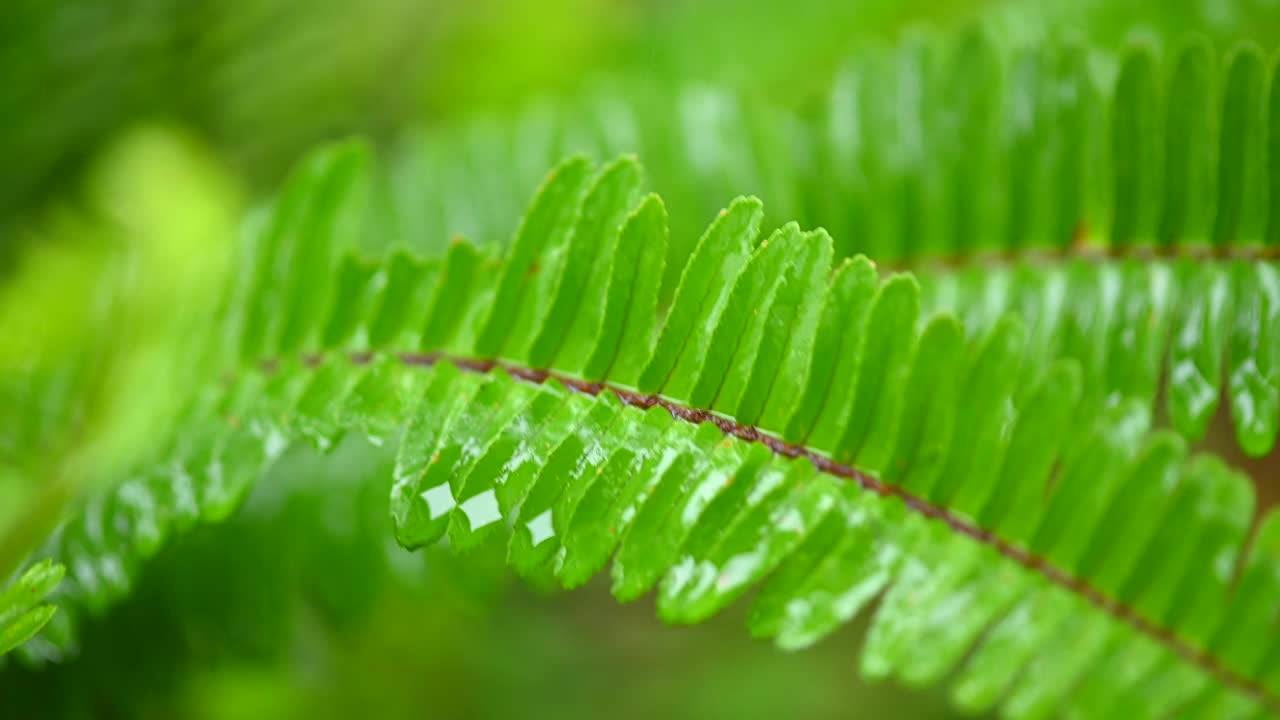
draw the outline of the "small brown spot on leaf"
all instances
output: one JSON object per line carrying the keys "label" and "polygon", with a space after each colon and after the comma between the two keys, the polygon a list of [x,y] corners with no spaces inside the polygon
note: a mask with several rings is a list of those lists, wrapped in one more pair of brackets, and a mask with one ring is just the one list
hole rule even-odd
{"label": "small brown spot on leaf", "polygon": [[1085,248],[1088,238],[1088,226],[1086,222],[1081,220],[1074,226],[1071,243],[1075,248]]}

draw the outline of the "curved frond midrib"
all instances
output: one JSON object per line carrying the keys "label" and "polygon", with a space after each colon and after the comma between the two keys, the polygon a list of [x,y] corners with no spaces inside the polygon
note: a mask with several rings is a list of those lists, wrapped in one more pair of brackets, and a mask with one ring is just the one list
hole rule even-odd
{"label": "curved frond midrib", "polygon": [[879,266],[888,271],[947,271],[965,269],[993,269],[1007,267],[1034,268],[1065,265],[1071,263],[1103,263],[1119,261],[1155,262],[1184,260],[1193,261],[1227,261],[1258,262],[1280,260],[1280,246],[1264,245],[1159,244],[1111,245],[1087,243],[1058,247],[1053,246],[975,251],[953,255],[925,255],[898,262],[878,262]]}
{"label": "curved frond midrib", "polygon": [[[1216,657],[1181,638],[1175,631],[1152,620],[1078,576],[951,509],[938,504],[849,464],[838,462],[819,450],[787,441],[755,426],[742,424],[728,416],[690,406],[659,394],[648,394],[609,382],[589,381],[552,370],[532,368],[502,360],[457,356],[445,352],[393,351],[306,354],[302,359],[303,366],[319,367],[328,356],[340,355],[356,366],[370,364],[379,354],[391,356],[409,367],[430,367],[446,361],[465,371],[483,375],[500,370],[518,380],[538,385],[554,380],[574,392],[593,398],[609,392],[624,405],[642,410],[660,406],[678,420],[695,425],[712,423],[727,436],[766,447],[773,454],[791,459],[806,459],[821,473],[857,484],[862,489],[882,497],[898,499],[910,512],[944,525],[955,533],[994,550],[1007,559],[1041,575],[1051,583],[1079,597],[1234,688],[1256,699],[1274,712],[1280,712],[1280,699],[1263,685],[1224,666]],[[275,370],[281,360],[273,358],[258,363],[261,370],[269,373]]]}

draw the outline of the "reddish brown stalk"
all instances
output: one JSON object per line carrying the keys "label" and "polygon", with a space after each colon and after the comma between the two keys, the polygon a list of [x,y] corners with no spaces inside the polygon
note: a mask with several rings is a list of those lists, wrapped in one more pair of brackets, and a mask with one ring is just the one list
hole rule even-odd
{"label": "reddish brown stalk", "polygon": [[[1225,683],[1256,699],[1274,713],[1280,714],[1280,699],[1258,681],[1245,677],[1226,667],[1213,656],[1178,636],[1175,632],[1144,617],[1131,607],[1030,551],[999,537],[965,517],[880,479],[800,445],[789,443],[752,426],[742,424],[705,410],[688,407],[658,395],[640,393],[601,382],[590,382],[553,372],[488,360],[453,356],[441,353],[405,353],[396,355],[406,365],[427,367],[445,359],[464,371],[485,374],[499,368],[514,378],[536,384],[554,380],[575,392],[594,397],[608,390],[626,405],[642,409],[660,406],[676,419],[695,424],[712,422],[724,433],[748,442],[762,444],[776,454],[790,458],[806,458],[821,472],[854,482],[864,489],[881,496],[898,498],[909,509],[929,519],[942,522],[956,532],[994,549],[1006,558],[1040,574],[1051,582],[1075,594]],[[354,353],[348,356],[356,364],[371,360],[371,353]],[[319,363],[320,357],[312,356],[303,360],[309,365]]]}
{"label": "reddish brown stalk", "polygon": [[1186,259],[1198,261],[1217,260],[1263,261],[1280,259],[1280,246],[1246,245],[1100,245],[1085,243],[1074,243],[1068,246],[1018,249],[996,249],[953,255],[924,256],[907,262],[886,262],[877,264],[889,270],[951,269],[1002,266],[1019,264],[1050,265],[1073,261],[1096,262],[1127,259],[1145,261]]}

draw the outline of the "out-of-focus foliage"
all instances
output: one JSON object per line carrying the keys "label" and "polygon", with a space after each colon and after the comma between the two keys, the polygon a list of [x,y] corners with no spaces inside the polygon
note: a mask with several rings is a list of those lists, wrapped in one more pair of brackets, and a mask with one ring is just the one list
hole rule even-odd
{"label": "out-of-focus foliage", "polygon": [[9,170],[0,177],[0,261],[11,263],[16,220],[68,186],[98,150],[142,119],[175,121],[199,133],[256,186],[274,181],[308,143],[354,130],[385,138],[409,120],[433,124],[470,110],[510,110],[535,95],[557,95],[577,89],[584,78],[622,74],[654,80],[705,83],[773,99],[790,108],[819,96],[848,54],[871,41],[894,40],[903,29],[918,25],[950,30],[979,19],[1026,43],[1051,35],[1082,37],[1111,48],[1136,37],[1161,43],[1176,41],[1189,31],[1208,33],[1222,43],[1250,37],[1268,47],[1280,39],[1280,24],[1268,0],[1225,2],[1134,0],[1021,2],[914,0],[909,2],[798,0],[784,4],[752,3],[746,10],[732,1],[648,3],[631,0],[481,0],[465,3],[404,0],[248,0],[234,4],[197,0],[131,0],[113,5],[87,0],[13,0],[0,9],[0,64],[7,80],[0,89],[0,154],[9,159]]}
{"label": "out-of-focus foliage", "polygon": [[[54,670],[0,669],[0,696],[42,707],[42,693],[73,715],[108,706],[133,715],[344,714],[338,707],[421,709],[405,668],[429,668],[455,713],[599,715],[601,704],[561,705],[543,673],[462,702],[447,658],[473,651],[477,676],[535,619],[493,620],[506,594],[496,540],[459,561],[433,550],[426,565],[388,544],[383,522],[390,451],[346,450],[322,459],[283,449],[295,436],[331,446],[352,422],[367,433],[369,383],[392,376],[420,390],[428,371],[385,374],[386,365],[308,368],[287,363],[301,351],[447,349],[653,388],[608,365],[594,328],[611,306],[593,272],[571,280],[594,244],[555,244],[528,267],[534,289],[498,297],[528,345],[495,328],[486,286],[511,286],[524,250],[505,250],[536,180],[565,154],[639,152],[672,212],[669,251],[635,257],[658,327],[711,310],[695,348],[721,347],[743,298],[775,314],[823,303],[817,279],[793,299],[755,275],[804,273],[778,252],[732,253],[749,272],[720,281],[715,309],[680,300],[681,272],[707,219],[740,192],[765,198],[770,227],[791,220],[830,229],[836,244],[808,260],[864,252],[889,265],[917,267],[922,293],[891,280],[865,299],[848,358],[849,429],[810,447],[838,454],[1066,567],[1054,513],[1080,516],[1077,496],[1021,513],[1028,472],[1058,488],[1078,476],[1124,488],[1093,534],[1077,528],[1064,537],[1126,558],[1066,569],[1210,659],[1190,662],[1108,612],[1055,602],[1062,589],[1026,591],[1037,570],[969,552],[959,536],[912,538],[917,519],[891,524],[879,547],[896,556],[868,588],[897,579],[874,619],[864,669],[915,683],[934,682],[1003,607],[1069,617],[1044,644],[1015,611],[993,626],[954,688],[964,706],[991,705],[1010,657],[1036,657],[1004,711],[1031,715],[1065,692],[1081,707],[1140,716],[1160,708],[1214,716],[1275,694],[1277,652],[1259,641],[1273,600],[1274,530],[1257,533],[1247,467],[1264,509],[1273,503],[1280,301],[1275,268],[1280,16],[1271,0],[1146,2],[666,3],[578,0],[448,3],[255,0],[245,3],[17,3],[0,8],[0,149],[9,160],[0,182],[0,577],[6,576],[60,519],[67,521],[40,551],[66,560],[69,579],[52,597],[68,609],[22,651],[25,661],[83,659]],[[673,398],[740,418],[783,434],[793,430],[755,382],[763,353],[749,340],[723,362],[672,358]],[[771,659],[750,693],[712,681],[651,712],[779,708],[822,717],[859,701],[775,703],[782,677],[813,677],[819,662]],[[782,623],[783,644],[803,644],[852,615],[859,605],[769,581],[763,593],[831,611]],[[385,165],[357,153],[315,154],[275,200],[262,195],[308,143],[353,131],[372,136]],[[693,567],[712,564],[752,514],[701,522],[684,548]],[[425,611],[432,619],[470,612],[475,640],[446,621],[426,622],[412,609],[455,587],[488,587]],[[109,671],[115,647],[135,641],[151,669],[130,679]],[[680,563],[660,590],[659,612],[673,620],[703,601],[676,600]],[[622,552],[660,570],[675,533]],[[553,502],[551,528],[572,531],[575,502],[598,481]],[[512,551],[510,561],[540,586],[550,580],[541,554]],[[479,429],[441,415],[445,455]],[[480,508],[462,474],[449,524]],[[478,406],[525,391],[498,381],[477,385]],[[653,348],[622,332],[627,363],[644,363]],[[256,385],[256,358],[282,356],[274,381]],[[212,406],[235,408],[232,427],[199,419]],[[530,665],[547,658],[547,636],[521,646]],[[49,618],[43,605],[18,616],[24,634]],[[803,401],[806,373],[774,368]],[[517,537],[539,517],[508,506]],[[992,572],[1017,601],[983,596]],[[711,642],[705,654],[726,675],[736,665]],[[255,205],[233,241],[244,186]],[[886,292],[917,311],[898,324]],[[219,307],[210,293],[229,281],[240,290]],[[942,488],[911,485],[936,465]],[[1008,523],[1052,528],[1020,540]],[[903,394],[863,392],[879,376]],[[940,642],[933,622],[946,616],[957,629]],[[1162,507],[1150,526],[1124,513]],[[1184,460],[1186,445],[1225,456]],[[993,485],[1016,491],[958,500]],[[630,416],[593,399],[591,412]],[[627,615],[623,628],[658,629]],[[620,421],[614,441],[640,428]]]}
{"label": "out-of-focus foliage", "polygon": [[[11,162],[0,183],[0,262],[11,263],[16,224],[51,195],[55,197],[112,138],[141,120],[175,121],[200,134],[257,187],[275,181],[302,149],[319,139],[356,131],[384,138],[410,120],[434,123],[467,110],[509,108],[533,95],[573,90],[585,76],[618,72],[730,82],[766,93],[802,79],[817,91],[825,72],[859,39],[883,34],[949,5],[931,0],[907,5],[879,0],[851,4],[801,0],[783,8],[762,4],[751,13],[732,12],[732,3],[651,3],[628,0],[480,0],[466,3],[408,0],[248,0],[231,4],[207,0],[131,0],[125,2],[13,0],[0,9],[0,66],[7,80],[0,89],[0,154]],[[790,31],[774,32],[784,20]]]}
{"label": "out-of-focus foliage", "polygon": [[0,573],[11,573],[30,546],[51,529],[65,503],[83,485],[156,450],[156,428],[170,425],[187,400],[172,389],[211,372],[203,328],[211,322],[228,260],[228,239],[239,211],[238,189],[218,163],[190,140],[168,129],[142,129],[121,139],[86,176],[81,203],[54,206],[38,228],[45,236],[33,245],[0,291],[0,398],[0,439],[0,495],[17,500],[0,511]]}

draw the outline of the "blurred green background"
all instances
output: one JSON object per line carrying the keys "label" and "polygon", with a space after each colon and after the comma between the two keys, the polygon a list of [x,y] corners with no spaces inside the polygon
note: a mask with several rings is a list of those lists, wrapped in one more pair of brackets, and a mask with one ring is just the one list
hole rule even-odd
{"label": "blurred green background", "polygon": [[[892,43],[909,32],[957,32],[978,24],[1017,43],[1073,34],[1105,48],[1137,39],[1161,46],[1194,31],[1218,39],[1246,37],[1273,48],[1280,39],[1280,8],[1274,0],[1075,1],[1020,3],[979,0],[730,2],[663,0],[239,0],[7,0],[0,9],[0,267],[0,423],[0,540],[21,536],[33,508],[57,509],[80,490],[47,463],[71,442],[51,429],[18,426],[50,385],[92,395],[86,387],[113,386],[89,413],[103,424],[120,425],[127,414],[111,399],[156,386],[153,366],[71,351],[98,334],[132,332],[138,347],[178,326],[200,326],[178,309],[123,330],[94,312],[93,294],[102,274],[166,279],[131,285],[137,307],[156,307],[156,298],[199,296],[192,283],[227,270],[199,249],[229,242],[245,209],[257,207],[308,146],[355,133],[370,137],[393,169],[410,148],[448,148],[476,129],[596,88],[716,87],[796,112],[820,102],[845,58],[870,43]],[[647,602],[619,607],[599,583],[566,595],[523,586],[502,569],[500,546],[455,559],[443,551],[408,554],[394,545],[386,525],[387,453],[352,441],[325,462],[303,451],[290,452],[256,488],[243,509],[228,523],[199,529],[161,552],[125,605],[104,610],[83,631],[81,656],[55,668],[0,667],[0,717],[282,718],[321,717],[565,718],[584,717],[948,717],[942,694],[863,684],[857,671],[860,625],[850,626],[809,651],[788,655],[746,636],[739,608],[696,628],[663,627]],[[478,232],[469,227],[442,227],[441,233]]]}

